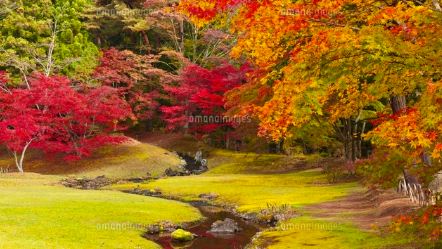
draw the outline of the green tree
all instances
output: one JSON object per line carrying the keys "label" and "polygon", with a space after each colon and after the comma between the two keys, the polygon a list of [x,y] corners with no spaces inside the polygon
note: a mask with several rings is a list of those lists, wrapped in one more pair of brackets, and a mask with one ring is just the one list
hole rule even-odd
{"label": "green tree", "polygon": [[116,0],[111,0],[107,1],[97,1],[96,5],[89,8],[85,15],[87,22],[87,27],[94,36],[96,44],[103,48],[115,47],[121,50],[130,50],[139,54],[157,54],[164,51],[175,51],[180,53],[193,62],[205,66],[213,67],[220,63],[218,58],[225,58],[229,52],[234,42],[234,37],[229,35],[225,32],[213,29],[213,25],[202,27],[195,25],[184,15],[177,11],[176,1],[166,0],[134,0],[130,1]]}
{"label": "green tree", "polygon": [[28,76],[33,72],[37,71],[42,72],[46,75],[57,74],[63,74],[75,78],[81,78],[90,73],[97,63],[98,48],[90,40],[81,16],[85,9],[93,3],[89,0],[60,0],[56,1],[46,0],[23,0],[19,1],[1,0],[0,5],[2,10],[0,14],[0,67],[7,70],[15,81],[28,83]]}

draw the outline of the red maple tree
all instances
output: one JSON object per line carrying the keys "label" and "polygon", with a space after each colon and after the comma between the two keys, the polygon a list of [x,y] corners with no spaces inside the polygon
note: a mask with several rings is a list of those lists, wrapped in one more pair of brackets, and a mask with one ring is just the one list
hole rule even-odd
{"label": "red maple tree", "polygon": [[246,74],[250,69],[248,64],[238,68],[230,64],[226,63],[212,69],[206,69],[197,65],[189,65],[182,70],[180,84],[171,86],[167,85],[163,87],[170,97],[172,105],[161,107],[163,118],[167,125],[168,130],[190,129],[191,132],[199,134],[205,134],[213,132],[221,127],[230,127],[233,123],[223,117],[225,113],[224,104],[225,106],[224,94],[228,91],[242,84],[245,80]]}
{"label": "red maple tree", "polygon": [[57,76],[49,77],[41,75],[35,75],[30,81],[30,88],[8,88],[6,84],[1,84],[3,91],[0,91],[0,143],[6,146],[13,153],[17,168],[20,172],[24,171],[23,164],[26,152],[30,148],[40,149],[46,153],[64,153],[67,160],[74,160],[91,154],[93,150],[103,145],[123,142],[126,137],[110,135],[111,133],[126,128],[119,125],[120,122],[134,117],[129,105],[119,97],[115,89],[105,86],[91,89],[79,87],[73,88],[69,79]]}
{"label": "red maple tree", "polygon": [[172,73],[155,67],[154,64],[159,62],[162,54],[156,55],[146,54],[148,55],[139,55],[127,50],[122,51],[112,48],[104,51],[100,60],[100,64],[96,69],[94,73],[94,78],[99,81],[102,85],[109,86],[118,90],[120,97],[126,100],[132,108],[134,113],[139,120],[147,120],[152,118],[159,105],[157,98],[159,98],[159,92],[163,84],[169,84],[178,80],[178,76]]}

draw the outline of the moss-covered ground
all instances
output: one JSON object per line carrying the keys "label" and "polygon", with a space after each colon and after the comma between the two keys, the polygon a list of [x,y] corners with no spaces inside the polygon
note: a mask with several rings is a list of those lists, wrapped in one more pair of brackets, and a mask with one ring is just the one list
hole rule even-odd
{"label": "moss-covered ground", "polygon": [[287,249],[310,248],[333,249],[371,249],[386,248],[402,248],[401,245],[407,244],[411,238],[402,238],[390,235],[382,237],[378,234],[364,232],[350,224],[344,223],[330,222],[307,216],[302,216],[280,223],[276,228],[263,231],[254,243],[255,248],[261,248],[264,246],[269,249]]}
{"label": "moss-covered ground", "polygon": [[119,190],[130,190],[135,188],[146,189],[150,189],[159,188],[166,195],[179,197],[186,200],[196,200],[200,194],[209,193],[213,193],[219,196],[214,202],[217,204],[225,204],[234,206],[239,212],[251,212],[258,211],[265,208],[269,205],[282,205],[286,204],[298,207],[300,206],[327,201],[344,196],[358,187],[355,183],[349,183],[337,185],[331,185],[327,184],[324,176],[317,170],[309,170],[300,172],[274,175],[268,174],[206,174],[198,176],[176,177],[166,178],[144,184],[134,183],[114,185],[113,188]]}
{"label": "moss-covered ground", "polygon": [[[303,212],[303,207],[336,199],[364,189],[357,183],[329,184],[320,170],[312,169],[304,170],[306,165],[319,162],[316,156],[300,156],[290,157],[279,155],[231,152],[224,150],[208,150],[210,170],[204,174],[195,176],[164,178],[143,183],[135,183],[125,182],[106,187],[106,190],[92,191],[69,189],[59,185],[60,179],[69,175],[93,177],[103,175],[115,179],[125,179],[150,175],[159,176],[168,168],[176,168],[180,160],[175,154],[153,145],[144,142],[103,148],[91,157],[80,161],[67,163],[57,158],[47,160],[35,153],[29,157],[25,166],[26,170],[46,174],[0,174],[0,248],[151,248],[159,248],[156,244],[141,237],[147,225],[166,220],[175,223],[196,221],[201,218],[200,213],[189,205],[179,202],[122,193],[117,190],[148,189],[159,188],[166,195],[184,200],[198,200],[200,195],[208,192],[219,196],[213,200],[214,204],[224,205],[235,208],[238,212],[258,212],[270,206],[292,206],[300,216],[281,223],[277,227],[263,231],[254,242],[254,246],[261,248],[283,249],[290,248],[390,248],[394,245],[406,243],[406,239],[379,236],[375,233],[363,231],[343,219],[339,224],[312,217]],[[0,167],[4,168],[11,165],[11,160],[3,155],[0,159]]]}
{"label": "moss-covered ground", "polygon": [[170,221],[176,224],[199,220],[201,216],[197,209],[183,203],[156,198],[146,197],[127,194],[114,191],[90,191],[71,189],[58,185],[59,176],[44,176],[36,174],[6,174],[0,176],[0,249],[22,249],[105,248],[160,248],[156,244],[141,237],[148,225],[164,221]]}
{"label": "moss-covered ground", "polygon": [[[25,160],[25,171],[39,173],[49,175],[71,175],[81,177],[95,177],[103,175],[109,178],[116,179],[125,179],[139,177],[144,177],[148,175],[155,176],[161,176],[167,168],[176,169],[180,163],[180,159],[174,154],[162,148],[153,145],[134,142],[131,144],[108,146],[102,148],[97,151],[90,157],[75,161],[66,162],[63,158],[59,157],[48,158],[40,153],[33,151],[28,154]],[[15,170],[13,158],[5,153],[0,157],[0,168],[8,168],[11,170]]]}
{"label": "moss-covered ground", "polygon": [[284,156],[278,155],[228,152],[224,150],[212,150],[210,154],[210,171],[198,176],[177,177],[165,178],[140,184],[136,183],[117,184],[110,188],[120,190],[128,190],[136,188],[145,189],[159,188],[166,195],[185,200],[199,200],[200,195],[206,193],[216,194],[218,197],[212,201],[214,204],[232,207],[241,212],[258,212],[271,206],[291,206],[298,210],[299,217],[281,223],[278,227],[263,231],[255,241],[251,248],[271,248],[275,249],[304,248],[325,248],[336,249],[357,248],[366,249],[399,247],[409,241],[405,238],[403,239],[390,236],[382,237],[377,233],[364,231],[359,229],[343,217],[342,223],[334,223],[312,217],[303,212],[303,207],[333,200],[346,196],[352,193],[363,192],[363,187],[356,182],[335,184],[329,184],[324,174],[319,169],[301,170],[296,170],[296,167],[287,167],[287,161],[309,163],[316,161],[316,157],[305,157],[301,156],[288,158]]}

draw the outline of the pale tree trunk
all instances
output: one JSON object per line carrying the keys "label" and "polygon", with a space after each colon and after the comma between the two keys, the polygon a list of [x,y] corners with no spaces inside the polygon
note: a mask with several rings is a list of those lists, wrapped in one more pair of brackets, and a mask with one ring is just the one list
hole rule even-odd
{"label": "pale tree trunk", "polygon": [[172,24],[173,35],[173,39],[175,47],[175,50],[181,53],[185,53],[184,52],[181,48],[180,44],[178,43],[180,43],[176,29],[174,20],[172,19],[170,19],[170,21]]}
{"label": "pale tree trunk", "polygon": [[197,54],[197,43],[199,30],[197,26],[194,27],[193,38],[193,56],[192,60],[195,64],[196,62],[198,57]]}
{"label": "pale tree trunk", "polygon": [[17,152],[13,152],[14,157],[16,166],[20,173],[24,173],[23,169],[23,165],[20,165],[19,160],[17,154]]}
{"label": "pale tree trunk", "polygon": [[178,34],[175,25],[175,23],[173,19],[171,19],[173,34],[174,32],[174,38],[175,48],[177,52],[184,53],[185,51],[185,40],[184,23],[184,19],[182,19],[178,20],[179,32]]}
{"label": "pale tree trunk", "polygon": [[33,141],[33,139],[26,143],[26,144],[23,149],[21,153],[13,152],[14,157],[17,169],[18,169],[20,173],[24,173],[24,161],[25,155],[29,147]]}
{"label": "pale tree trunk", "polygon": [[184,39],[184,19],[181,19],[179,24],[180,26],[180,52],[184,53],[185,48]]}
{"label": "pale tree trunk", "polygon": [[29,91],[31,89],[27,75],[25,71],[24,70],[20,70],[21,73],[24,81],[25,81],[26,86]]}
{"label": "pale tree trunk", "polygon": [[51,29],[51,42],[49,45],[47,57],[47,61],[44,69],[46,77],[47,75],[48,77],[51,73],[54,62],[53,59],[53,54],[55,49],[56,43],[56,38],[58,30],[57,21],[58,20],[54,20],[54,23]]}

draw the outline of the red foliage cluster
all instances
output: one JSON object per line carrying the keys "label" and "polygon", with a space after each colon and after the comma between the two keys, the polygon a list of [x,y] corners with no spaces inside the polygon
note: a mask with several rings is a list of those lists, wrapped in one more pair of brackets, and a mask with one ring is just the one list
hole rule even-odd
{"label": "red foliage cluster", "polygon": [[104,53],[100,60],[100,65],[96,69],[94,73],[95,77],[100,80],[102,84],[110,86],[124,90],[130,89],[134,84],[136,80],[132,79],[128,73],[135,67],[136,62],[128,59],[128,55],[113,48],[102,52]]}
{"label": "red foliage cluster", "polygon": [[418,233],[422,234],[432,241],[436,241],[440,239],[442,234],[442,226],[441,222],[442,216],[442,207],[438,205],[434,205],[426,208],[422,210],[417,214],[405,215],[400,215],[394,219],[393,226],[395,231],[401,231],[401,229],[411,230]]}
{"label": "red foliage cluster", "polygon": [[130,51],[121,51],[114,48],[103,51],[103,55],[100,60],[100,64],[96,69],[93,76],[103,85],[112,87],[118,90],[119,95],[129,103],[138,119],[145,120],[150,119],[159,105],[156,100],[159,96],[159,91],[163,82],[170,82],[175,80],[172,74],[162,70],[153,67],[152,64],[156,62],[158,56],[148,55],[137,55]]}
{"label": "red foliage cluster", "polygon": [[396,120],[401,116],[406,115],[417,112],[417,108],[406,108],[397,113],[393,114],[378,113],[377,116],[379,117],[375,119],[370,121],[370,122],[373,126],[377,126],[389,120]]}
{"label": "red foliage cluster", "polygon": [[[185,6],[180,6],[185,9],[191,14],[191,15],[199,18],[200,19],[206,20],[210,20],[217,16],[217,14],[221,13],[226,10],[244,2],[248,2],[247,1],[237,0],[210,0],[212,1],[207,1],[211,3],[211,7],[206,7],[204,8],[198,5],[198,3],[193,4],[189,4],[191,3],[186,1]],[[256,2],[254,1],[249,1],[252,2]],[[182,2],[181,5],[183,5]]]}
{"label": "red foliage cluster", "polygon": [[[164,106],[160,108],[163,113],[163,119],[166,121],[168,130],[175,130],[184,127],[190,127],[195,133],[210,133],[223,126],[229,126],[232,124],[221,120],[225,112],[224,105],[225,105],[224,94],[228,91],[242,84],[245,80],[245,75],[249,70],[249,66],[244,66],[237,68],[229,64],[225,64],[209,70],[196,65],[191,65],[184,68],[181,76],[181,80],[179,86],[165,86],[164,88],[171,98],[172,106]],[[191,116],[212,117],[216,122],[206,122],[208,121],[198,122],[190,119]],[[214,119],[218,117],[218,122]]]}
{"label": "red foliage cluster", "polygon": [[66,77],[48,77],[41,75],[37,75],[30,80],[30,89],[13,88],[7,91],[0,91],[0,143],[5,144],[13,153],[22,154],[28,147],[40,149],[47,153],[65,153],[68,159],[75,159],[85,156],[89,156],[94,149],[105,144],[121,143],[125,137],[108,135],[112,132],[126,128],[119,126],[119,122],[127,119],[133,116],[129,105],[119,97],[116,90],[107,86],[91,89],[75,89]]}

